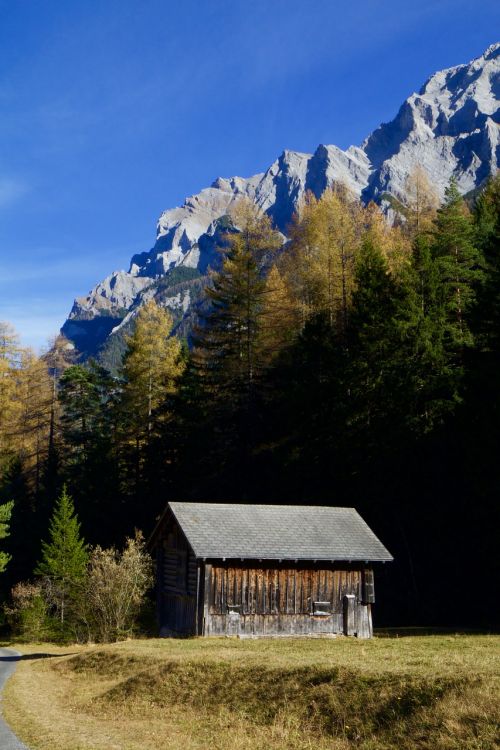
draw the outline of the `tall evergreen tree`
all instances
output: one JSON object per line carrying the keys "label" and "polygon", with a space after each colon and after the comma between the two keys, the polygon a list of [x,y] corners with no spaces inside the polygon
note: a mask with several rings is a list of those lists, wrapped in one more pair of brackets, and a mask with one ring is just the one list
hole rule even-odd
{"label": "tall evergreen tree", "polygon": [[238,403],[248,405],[252,400],[257,382],[266,361],[260,336],[265,315],[265,305],[268,292],[266,285],[266,274],[276,251],[281,245],[279,234],[273,230],[269,219],[265,214],[261,215],[250,205],[243,203],[236,211],[232,218],[241,231],[226,236],[227,247],[223,249],[223,260],[221,270],[212,276],[211,284],[206,290],[209,306],[208,311],[196,335],[195,358],[207,386],[217,400],[234,405]]}
{"label": "tall evergreen tree", "polygon": [[477,200],[474,213],[475,235],[477,247],[482,251],[484,257],[486,276],[485,283],[480,291],[478,309],[474,321],[474,330],[479,339],[478,343],[480,348],[487,351],[496,351],[500,358],[500,173],[490,180]]}
{"label": "tall evergreen tree", "polygon": [[[354,293],[348,344],[349,353],[350,429],[356,437],[356,441],[370,437],[371,449],[382,444],[391,432],[394,438],[401,429],[406,393],[406,337],[404,313],[406,302],[406,290],[389,272],[388,265],[379,248],[368,239],[363,243],[356,265],[356,289]],[[387,424],[392,425],[388,431]]]}
{"label": "tall evergreen tree", "polygon": [[458,190],[456,182],[452,179],[446,191],[445,203],[438,211],[435,224],[433,250],[438,266],[442,288],[443,300],[447,318],[447,335],[451,346],[455,347],[460,357],[463,355],[464,349],[473,345],[473,338],[470,327],[470,315],[476,299],[478,288],[483,278],[483,269],[484,261],[481,253],[474,243],[474,230],[470,214]]}
{"label": "tall evergreen tree", "polygon": [[[271,299],[273,293],[266,280],[277,250],[282,245],[280,235],[272,227],[269,217],[260,213],[251,205],[243,202],[233,211],[232,220],[238,232],[226,235],[221,269],[212,275],[211,283],[206,290],[208,308],[196,332],[193,364],[198,374],[199,396],[208,406],[206,413],[212,436],[208,443],[211,449],[211,466],[233,466],[228,472],[229,476],[236,465],[240,466],[238,481],[243,488],[245,477],[249,477],[251,460],[250,456],[259,417],[260,388],[263,375],[269,364],[273,346],[277,343],[277,310]],[[271,317],[274,317],[275,339],[271,341]],[[195,433],[200,427],[194,426]]]}
{"label": "tall evergreen tree", "polygon": [[[0,540],[9,536],[9,525],[14,504],[11,500],[10,502],[0,505]],[[0,550],[0,573],[4,572],[11,558],[9,554],[4,551]]]}
{"label": "tall evergreen tree", "polygon": [[78,588],[83,579],[88,559],[88,551],[87,546],[80,534],[80,526],[71,497],[67,493],[66,487],[64,487],[55,506],[49,526],[49,540],[42,543],[42,557],[35,570],[36,574],[47,578],[52,585],[54,599],[61,624],[64,625],[72,601],[78,594]]}

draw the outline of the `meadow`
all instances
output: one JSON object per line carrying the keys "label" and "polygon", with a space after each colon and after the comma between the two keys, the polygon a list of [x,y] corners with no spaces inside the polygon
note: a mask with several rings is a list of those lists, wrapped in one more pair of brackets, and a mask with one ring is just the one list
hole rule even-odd
{"label": "meadow", "polygon": [[377,637],[370,641],[351,639],[166,639],[132,640],[112,645],[61,647],[45,644],[32,644],[19,647],[24,656],[5,690],[3,703],[4,717],[31,750],[231,750],[350,750],[355,747],[364,750],[492,750],[500,747],[500,637],[492,635],[444,635]]}

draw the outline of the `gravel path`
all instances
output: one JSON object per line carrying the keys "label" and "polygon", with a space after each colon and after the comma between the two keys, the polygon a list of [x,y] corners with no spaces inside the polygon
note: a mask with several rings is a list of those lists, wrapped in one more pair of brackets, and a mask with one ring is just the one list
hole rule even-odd
{"label": "gravel path", "polygon": [[[16,667],[16,663],[19,659],[21,655],[15,650],[8,648],[0,648],[0,691],[2,690],[7,680],[14,671]],[[0,714],[0,750],[28,750],[13,733],[7,725]]]}

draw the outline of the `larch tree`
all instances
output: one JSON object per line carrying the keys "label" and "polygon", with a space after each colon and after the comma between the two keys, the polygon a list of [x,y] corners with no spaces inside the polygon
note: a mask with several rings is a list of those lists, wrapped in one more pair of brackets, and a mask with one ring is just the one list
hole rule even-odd
{"label": "larch tree", "polygon": [[23,352],[19,374],[17,397],[21,405],[16,434],[16,440],[21,461],[27,484],[37,497],[40,493],[42,480],[48,458],[52,413],[52,383],[45,361],[38,357],[31,350],[27,350]]}
{"label": "larch tree", "polygon": [[431,231],[439,204],[439,197],[437,192],[431,183],[425,169],[419,165],[412,170],[408,176],[405,183],[406,203],[406,229],[412,239],[416,236],[426,232]]}
{"label": "larch tree", "polygon": [[159,418],[158,407],[175,389],[177,380],[182,373],[184,365],[181,356],[181,342],[171,335],[173,323],[171,314],[152,300],[140,308],[136,317],[134,331],[127,339],[127,348],[124,358],[123,372],[124,382],[123,401],[128,411],[130,422],[136,438],[141,443],[153,434],[156,422]]}
{"label": "larch tree", "polygon": [[0,458],[7,455],[13,446],[17,423],[22,409],[22,405],[18,397],[19,375],[21,367],[22,352],[17,334],[11,325],[5,322],[0,322]]}
{"label": "larch tree", "polygon": [[258,345],[262,352],[261,359],[264,364],[271,365],[285,348],[291,345],[301,330],[301,314],[300,307],[291,292],[286,278],[274,264],[269,271],[265,281],[264,292],[259,333],[259,341]]}
{"label": "larch tree", "polygon": [[341,337],[346,333],[354,284],[355,259],[360,246],[363,227],[361,206],[343,185],[339,184],[332,189],[325,191],[319,200],[310,195],[300,208],[298,217],[292,229],[291,258],[296,265],[291,278],[291,287],[295,287],[295,293],[308,310],[308,314],[324,314]]}

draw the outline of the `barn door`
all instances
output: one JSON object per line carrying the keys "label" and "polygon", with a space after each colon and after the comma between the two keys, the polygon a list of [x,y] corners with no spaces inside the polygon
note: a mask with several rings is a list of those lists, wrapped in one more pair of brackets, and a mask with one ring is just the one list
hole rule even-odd
{"label": "barn door", "polygon": [[226,634],[229,636],[236,636],[240,635],[241,630],[240,607],[236,605],[228,605],[228,610],[226,622]]}
{"label": "barn door", "polygon": [[348,594],[343,597],[343,627],[344,635],[348,636],[352,636],[356,634],[355,621],[355,595],[351,594]]}

